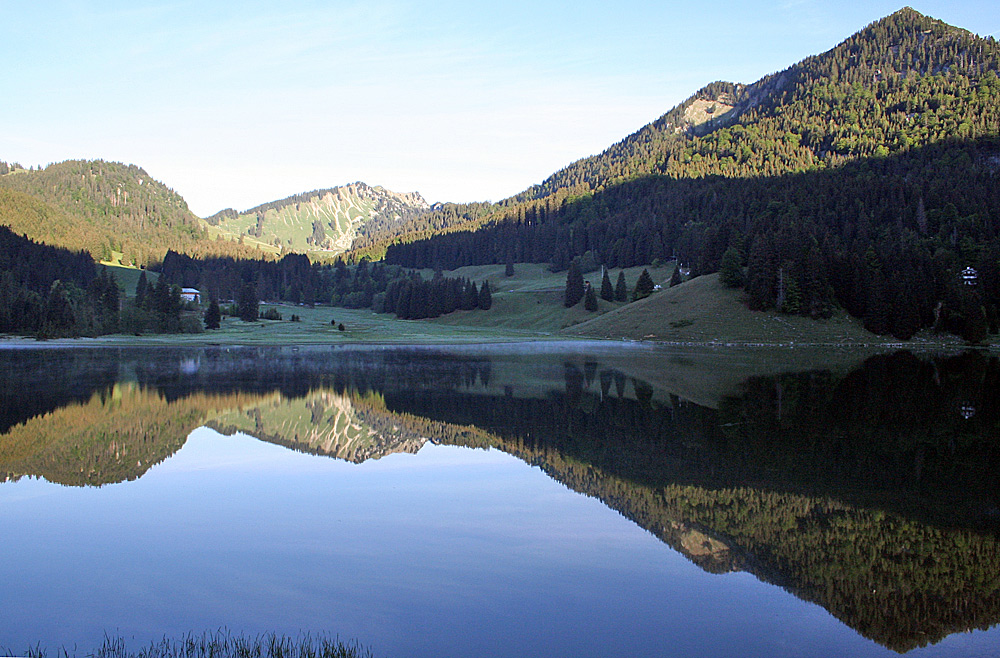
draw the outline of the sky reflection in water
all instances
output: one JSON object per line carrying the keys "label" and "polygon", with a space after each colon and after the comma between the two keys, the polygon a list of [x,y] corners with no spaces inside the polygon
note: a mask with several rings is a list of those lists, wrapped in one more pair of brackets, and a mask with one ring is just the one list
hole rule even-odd
{"label": "sky reflection in water", "polygon": [[382,655],[655,655],[696,649],[703,655],[732,655],[733,647],[796,647],[795,655],[825,655],[834,645],[855,652],[870,644],[845,632],[822,610],[744,574],[708,575],[600,502],[575,493],[501,451],[427,445],[416,455],[397,454],[359,465],[297,453],[241,435],[227,438],[205,428],[194,431],[183,449],[137,481],[92,488],[66,488],[31,479],[0,487],[5,526],[3,642],[15,648],[45,637],[50,644],[97,646],[105,630],[141,641],[222,627],[245,633],[327,631],[361,639]]}
{"label": "sky reflection in water", "polygon": [[[78,647],[83,653],[99,645],[105,633],[123,636],[136,646],[156,639],[225,628],[242,634],[320,632],[356,639],[380,656],[678,656],[877,656],[898,654],[862,637],[822,608],[744,571],[716,575],[705,570],[599,500],[578,493],[506,452],[427,443],[415,454],[391,454],[359,464],[298,452],[242,434],[226,437],[204,426],[193,431],[179,450],[135,480],[95,487],[61,486],[30,478],[0,483],[0,647],[19,654],[30,645]],[[1000,631],[954,634],[909,656],[995,656]],[[145,394],[124,392],[156,409]],[[492,378],[504,373],[494,362]],[[698,411],[681,405],[678,414]],[[275,399],[264,396],[262,410]]]}

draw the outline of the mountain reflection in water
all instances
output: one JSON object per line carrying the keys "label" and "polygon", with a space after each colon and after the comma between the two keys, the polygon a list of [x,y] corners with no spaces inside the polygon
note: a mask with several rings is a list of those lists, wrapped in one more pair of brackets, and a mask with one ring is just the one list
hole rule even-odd
{"label": "mountain reflection in water", "polygon": [[392,349],[344,351],[218,348],[181,351],[7,351],[0,355],[10,376],[0,384],[0,475],[11,481],[30,475],[65,485],[100,485],[134,479],[181,448],[191,430],[206,425],[224,434],[239,432],[295,450],[359,462],[398,452],[416,452],[424,442],[499,449],[535,466],[573,490],[598,498],[710,572],[747,571],[825,609],[866,637],[899,652],[936,642],[951,633],[995,625],[1000,619],[1000,445],[1000,361],[978,353],[932,358],[903,353],[872,357],[844,376],[821,370],[750,377],[713,407],[694,405],[651,380],[649,355],[550,353],[531,354]]}

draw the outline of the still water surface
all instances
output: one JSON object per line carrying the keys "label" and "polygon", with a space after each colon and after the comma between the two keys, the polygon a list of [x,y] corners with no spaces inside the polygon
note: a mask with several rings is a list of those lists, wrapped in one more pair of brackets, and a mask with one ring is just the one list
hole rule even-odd
{"label": "still water surface", "polygon": [[360,641],[380,656],[831,656],[988,656],[999,651],[1000,596],[1000,544],[997,529],[998,362],[984,355],[921,357],[903,354],[808,363],[763,355],[578,345],[457,349],[269,349],[4,351],[0,436],[0,647],[19,654],[29,646],[91,648],[118,634],[136,647],[151,640],[225,628],[237,634],[325,632]]}

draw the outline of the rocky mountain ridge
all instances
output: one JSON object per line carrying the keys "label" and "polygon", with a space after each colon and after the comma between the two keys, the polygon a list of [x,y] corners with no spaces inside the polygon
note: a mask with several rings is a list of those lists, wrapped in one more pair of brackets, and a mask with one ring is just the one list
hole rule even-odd
{"label": "rocky mountain ridge", "polygon": [[428,211],[431,207],[418,192],[397,193],[378,186],[371,186],[359,181],[351,184],[294,195],[240,212],[230,208],[219,212],[204,220],[208,233],[226,239],[239,239],[275,253],[287,251],[302,252],[320,252],[333,255],[346,251],[358,235],[371,230],[388,231]]}

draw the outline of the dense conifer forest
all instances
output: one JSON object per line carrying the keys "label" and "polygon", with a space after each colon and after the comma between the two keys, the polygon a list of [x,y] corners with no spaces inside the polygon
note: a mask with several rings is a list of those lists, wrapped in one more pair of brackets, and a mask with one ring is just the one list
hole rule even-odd
{"label": "dense conifer forest", "polygon": [[[697,275],[719,271],[723,254],[732,248],[739,257],[750,307],[822,317],[839,304],[877,333],[908,337],[921,328],[934,326],[979,340],[988,329],[996,330],[1000,290],[1000,185],[1000,49],[996,43],[906,9],[871,25],[831,50],[748,86],[714,82],[679,107],[598,156],[579,161],[522,194],[492,207],[478,219],[459,209],[422,218],[423,223],[439,221],[445,234],[386,248],[386,261],[410,267],[446,267],[514,261],[550,262],[557,271],[588,253],[609,267],[625,267],[676,257]],[[968,266],[978,273],[973,282],[961,276]],[[701,121],[693,107],[713,117]]]}
{"label": "dense conifer forest", "polygon": [[199,259],[170,251],[160,267],[161,278],[177,286],[197,288],[210,297],[221,300],[236,300],[243,285],[251,285],[258,299],[310,305],[319,303],[350,308],[370,308],[377,312],[393,313],[402,319],[420,319],[437,317],[458,310],[488,310],[492,304],[492,292],[488,281],[476,282],[463,278],[444,277],[439,271],[429,280],[423,279],[419,273],[406,270],[400,266],[370,263],[366,258],[350,269],[341,258],[332,265],[313,263],[304,254],[287,254],[278,261],[244,260],[222,257]]}
{"label": "dense conifer forest", "polygon": [[0,225],[0,332],[23,333],[47,337],[53,337],[103,333],[106,325],[110,326],[116,321],[118,308],[117,285],[106,276],[98,276],[95,264],[89,254],[39,244],[16,234]]}
{"label": "dense conifer forest", "polygon": [[198,332],[202,329],[196,313],[184,313],[179,288],[171,285],[161,276],[155,284],[148,284],[143,272],[135,296],[121,288],[115,277],[97,265],[88,253],[39,244],[0,225],[0,332],[50,338],[92,336],[123,332],[132,333],[159,333]]}

